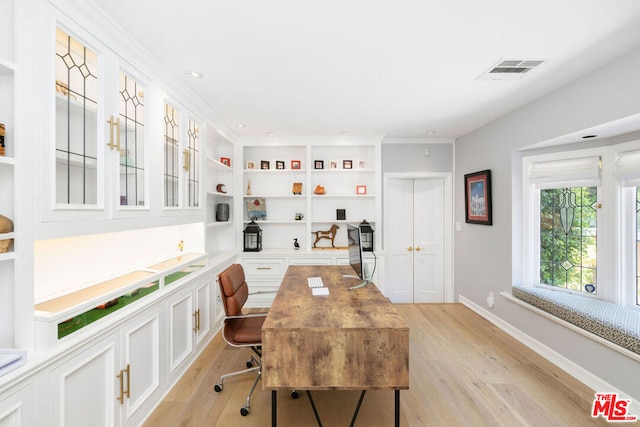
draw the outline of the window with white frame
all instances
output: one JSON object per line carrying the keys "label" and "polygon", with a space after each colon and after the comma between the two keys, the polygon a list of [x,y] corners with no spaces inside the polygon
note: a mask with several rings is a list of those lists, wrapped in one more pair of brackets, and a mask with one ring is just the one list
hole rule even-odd
{"label": "window with white frame", "polygon": [[523,285],[548,287],[562,291],[587,295],[640,309],[640,141],[599,148],[523,157]]}
{"label": "window with white frame", "polygon": [[620,227],[622,231],[620,241],[621,261],[619,265],[621,281],[629,285],[621,289],[621,297],[626,304],[640,307],[640,144],[636,142],[622,145],[615,153],[615,158],[613,162],[613,174],[619,186],[620,216]]}

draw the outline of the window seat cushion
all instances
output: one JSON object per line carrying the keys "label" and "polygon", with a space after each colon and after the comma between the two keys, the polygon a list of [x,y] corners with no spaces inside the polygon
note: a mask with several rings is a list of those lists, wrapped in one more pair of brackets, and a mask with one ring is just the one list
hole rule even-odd
{"label": "window seat cushion", "polygon": [[568,322],[640,355],[640,312],[609,302],[593,298],[545,289],[513,286],[512,291],[513,296]]}

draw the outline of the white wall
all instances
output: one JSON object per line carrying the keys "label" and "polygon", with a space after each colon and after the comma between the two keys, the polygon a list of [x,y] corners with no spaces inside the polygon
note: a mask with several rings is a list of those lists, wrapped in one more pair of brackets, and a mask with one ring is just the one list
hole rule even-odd
{"label": "white wall", "polygon": [[[455,145],[455,221],[462,223],[462,230],[455,233],[455,292],[483,308],[489,292],[509,291],[519,268],[519,211],[513,205],[519,201],[520,185],[518,179],[512,181],[512,171],[520,168],[520,149],[536,143],[640,113],[640,50],[637,50],[581,78],[458,139]],[[640,401],[640,384],[637,380],[640,363],[541,317],[498,296],[492,313],[630,396],[636,401]],[[464,174],[485,169],[492,170],[493,226],[464,224]]]}

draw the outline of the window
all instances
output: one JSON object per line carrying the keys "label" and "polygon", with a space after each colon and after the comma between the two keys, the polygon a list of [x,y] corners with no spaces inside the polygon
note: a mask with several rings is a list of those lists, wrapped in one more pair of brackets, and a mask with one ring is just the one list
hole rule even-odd
{"label": "window", "polygon": [[636,199],[635,207],[636,215],[636,226],[634,231],[636,236],[635,249],[635,271],[636,281],[635,279],[636,287],[635,293],[636,295],[636,305],[640,306],[640,187],[635,187]]}
{"label": "window", "polygon": [[597,286],[597,187],[571,187],[540,190],[540,283],[576,291],[596,292]]}
{"label": "window", "polygon": [[523,157],[523,233],[522,284],[529,286],[545,286],[562,291],[588,295],[640,310],[640,140],[601,148]]}

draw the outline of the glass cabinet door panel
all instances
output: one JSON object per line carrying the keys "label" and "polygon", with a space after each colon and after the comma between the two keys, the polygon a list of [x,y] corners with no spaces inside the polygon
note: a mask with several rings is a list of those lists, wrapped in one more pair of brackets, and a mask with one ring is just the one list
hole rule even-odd
{"label": "glass cabinet door panel", "polygon": [[179,125],[178,127],[179,117],[179,111],[166,102],[165,104],[164,129],[164,207],[179,207],[179,178],[180,158]]}
{"label": "glass cabinet door panel", "polygon": [[56,93],[56,203],[70,205],[96,205],[98,198],[98,135],[97,125],[98,87],[98,55],[58,27],[56,35],[55,73],[56,77],[55,89]]}
{"label": "glass cabinet door panel", "polygon": [[199,194],[200,190],[200,182],[199,175],[200,171],[199,164],[199,153],[200,149],[199,130],[197,123],[193,120],[189,118],[188,143],[188,147],[185,155],[188,161],[184,168],[187,170],[187,206],[191,208],[199,207],[200,202],[200,198]]}
{"label": "glass cabinet door panel", "polygon": [[119,79],[119,112],[120,134],[120,159],[119,163],[120,195],[119,205],[124,206],[145,206],[145,151],[144,128],[145,124],[144,103],[145,88],[138,82],[124,72],[120,72]]}

